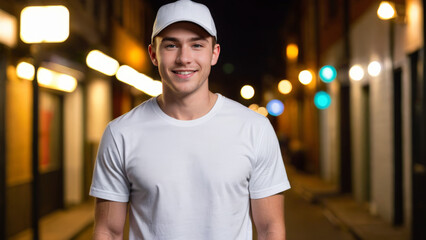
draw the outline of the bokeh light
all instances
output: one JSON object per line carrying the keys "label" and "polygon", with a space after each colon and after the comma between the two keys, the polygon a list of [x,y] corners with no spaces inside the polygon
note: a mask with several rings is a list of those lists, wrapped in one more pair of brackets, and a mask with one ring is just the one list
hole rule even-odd
{"label": "bokeh light", "polygon": [[299,50],[297,44],[291,43],[292,44],[288,44],[286,48],[286,55],[289,60],[296,60],[298,58]]}
{"label": "bokeh light", "polygon": [[382,70],[381,64],[377,61],[373,61],[371,62],[370,62],[367,69],[370,76],[376,77],[377,76],[381,73],[381,68]]}
{"label": "bokeh light", "polygon": [[336,77],[337,76],[337,72],[335,68],[333,66],[329,65],[325,65],[320,69],[319,74],[320,78],[323,82],[328,83],[332,82]]}
{"label": "bokeh light", "polygon": [[234,65],[231,63],[225,63],[222,68],[223,68],[223,72],[227,74],[230,74],[234,72]]}
{"label": "bokeh light", "polygon": [[242,97],[245,99],[250,99],[254,96],[255,92],[254,88],[253,87],[249,85],[246,85],[242,87],[240,92]]}
{"label": "bokeh light", "polygon": [[35,68],[32,64],[25,62],[21,62],[17,65],[16,70],[16,72],[18,77],[26,80],[33,80],[35,75]]}
{"label": "bokeh light", "polygon": [[254,111],[257,111],[259,107],[259,105],[254,103],[255,104],[251,104],[248,108]]}
{"label": "bokeh light", "polygon": [[396,13],[395,8],[393,3],[389,1],[382,1],[380,4],[378,9],[377,12],[378,17],[383,20],[388,20],[395,17],[396,15]]}
{"label": "bokeh light", "polygon": [[6,44],[8,47],[12,48],[16,45],[17,41],[17,28],[18,30],[16,17],[0,9],[0,43]]}
{"label": "bokeh light", "polygon": [[353,80],[358,81],[362,80],[364,76],[364,72],[363,68],[359,65],[355,65],[351,67],[349,71],[349,77]]}
{"label": "bokeh light", "polygon": [[259,107],[257,111],[258,113],[266,117],[267,115],[268,117],[268,110],[264,107]]}
{"label": "bokeh light", "polygon": [[270,101],[269,101],[266,107],[267,110],[270,115],[274,116],[278,116],[282,114],[284,110],[284,105],[280,100],[274,99]]}
{"label": "bokeh light", "polygon": [[290,81],[286,80],[283,80],[279,82],[278,87],[279,92],[283,94],[289,94],[292,90],[292,85]]}
{"label": "bokeh light", "polygon": [[304,85],[307,85],[312,82],[313,78],[313,74],[308,70],[304,70],[300,72],[298,77],[300,82]]}
{"label": "bokeh light", "polygon": [[160,81],[152,79],[152,78],[144,74],[140,73],[136,70],[126,65],[121,65],[116,73],[116,77],[118,80],[130,85],[143,92],[151,96],[157,96],[161,94],[162,92],[162,84]]}
{"label": "bokeh light", "polygon": [[113,58],[109,56],[98,50],[93,50],[88,53],[88,54],[86,58],[86,62],[89,67],[102,73],[106,75],[111,76],[115,75],[117,71],[119,68],[119,63]]}
{"label": "bokeh light", "polygon": [[328,93],[323,91],[319,91],[315,96],[314,98],[314,102],[315,106],[319,109],[326,109],[330,106],[331,102],[331,98],[329,94]]}
{"label": "bokeh light", "polygon": [[56,5],[58,6],[32,6],[26,7],[21,11],[20,28],[20,36],[22,41],[26,43],[57,42],[63,42],[68,38],[69,34],[70,17],[69,10],[64,6]]}

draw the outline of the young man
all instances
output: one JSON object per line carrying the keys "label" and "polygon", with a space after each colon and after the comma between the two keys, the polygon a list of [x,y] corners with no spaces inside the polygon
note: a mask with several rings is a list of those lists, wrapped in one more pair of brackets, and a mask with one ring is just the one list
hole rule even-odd
{"label": "young man", "polygon": [[143,103],[124,115],[111,122],[106,129],[99,148],[90,195],[97,198],[96,205],[94,239],[122,239],[128,204],[130,208],[130,239],[193,240],[247,240],[252,239],[252,217],[256,227],[259,240],[285,239],[284,212],[284,197],[280,193],[290,188],[275,133],[268,119],[229,99],[209,91],[208,80],[211,68],[218,60],[220,47],[216,42],[217,35],[213,20],[207,6],[187,0],[182,0],[160,7],[153,27],[152,42],[148,49],[153,64],[157,66],[163,83],[163,94]]}

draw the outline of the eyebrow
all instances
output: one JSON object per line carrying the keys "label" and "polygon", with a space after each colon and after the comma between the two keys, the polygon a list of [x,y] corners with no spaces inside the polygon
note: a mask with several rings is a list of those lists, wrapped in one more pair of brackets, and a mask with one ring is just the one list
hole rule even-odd
{"label": "eyebrow", "polygon": [[[174,42],[178,42],[180,41],[176,38],[170,37],[164,37],[161,42],[169,41]],[[197,41],[208,41],[206,37],[193,37],[195,38],[191,38],[190,41],[190,42]]]}

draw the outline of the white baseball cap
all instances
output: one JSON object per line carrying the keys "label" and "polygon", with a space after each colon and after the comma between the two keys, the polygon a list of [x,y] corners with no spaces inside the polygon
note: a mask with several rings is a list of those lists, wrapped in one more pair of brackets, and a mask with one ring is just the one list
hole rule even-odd
{"label": "white baseball cap", "polygon": [[194,23],[198,25],[208,32],[209,34],[217,39],[217,34],[215,25],[212,17],[209,10],[205,5],[188,0],[178,0],[178,1],[164,5],[158,10],[156,18],[153,27],[153,33],[152,31],[151,41],[163,30],[170,25],[177,22],[186,21]]}

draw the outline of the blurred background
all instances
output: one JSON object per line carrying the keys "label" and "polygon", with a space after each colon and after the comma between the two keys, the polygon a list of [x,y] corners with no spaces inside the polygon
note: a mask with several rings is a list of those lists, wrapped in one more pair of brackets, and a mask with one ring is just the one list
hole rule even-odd
{"label": "blurred background", "polygon": [[[286,194],[286,218],[288,239],[426,239],[426,81],[424,0],[297,0],[275,1],[199,0],[209,7],[215,20],[221,52],[218,64],[213,67],[209,82],[212,89],[268,117],[274,126],[280,141],[292,188]],[[146,53],[157,8],[170,1],[154,0],[0,0],[0,239],[89,239],[93,224],[93,200],[88,195],[97,148],[104,129],[108,122],[148,99],[161,93],[160,76]]]}

